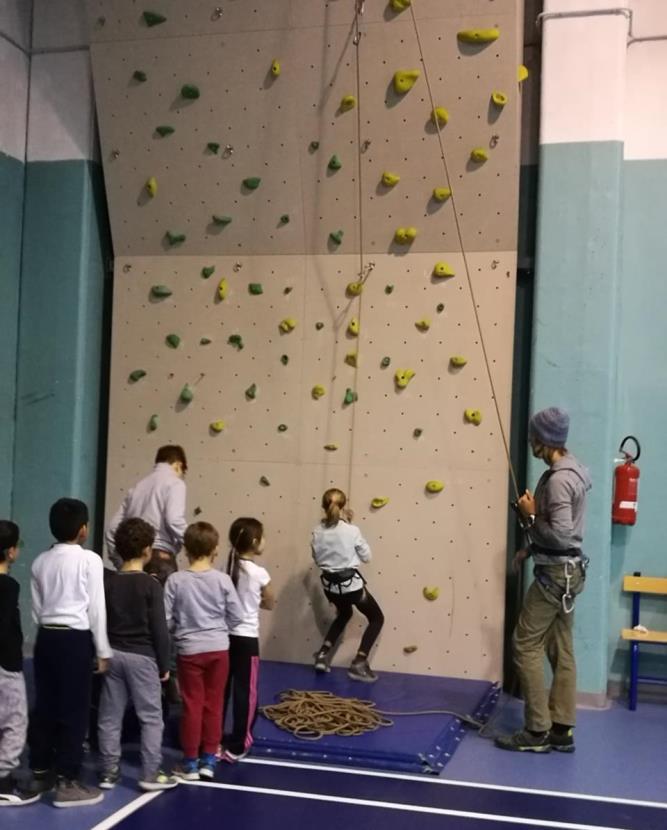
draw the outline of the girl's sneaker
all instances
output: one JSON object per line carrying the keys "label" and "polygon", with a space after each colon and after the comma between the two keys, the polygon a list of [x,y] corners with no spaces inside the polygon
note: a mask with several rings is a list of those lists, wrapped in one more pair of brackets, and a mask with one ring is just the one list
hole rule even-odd
{"label": "girl's sneaker", "polygon": [[348,670],[348,675],[351,679],[367,683],[373,683],[377,681],[378,677],[371,669],[366,659],[353,662]]}
{"label": "girl's sneaker", "polygon": [[154,776],[145,777],[138,781],[138,786],[143,790],[148,792],[155,791],[160,791],[175,788],[179,783],[179,779],[174,775],[169,775],[160,769]]}
{"label": "girl's sneaker", "polygon": [[199,778],[206,780],[212,780],[215,774],[216,758],[215,754],[202,753],[199,762]]}
{"label": "girl's sneaker", "polygon": [[327,673],[331,671],[329,661],[330,659],[329,650],[321,650],[315,654],[314,670],[319,674]]}
{"label": "girl's sneaker", "polygon": [[230,763],[237,763],[243,759],[249,754],[249,750],[241,753],[233,753],[227,749],[224,753],[224,760]]}
{"label": "girl's sneaker", "polygon": [[222,760],[224,756],[224,749],[222,745],[223,744],[219,744],[215,754],[215,760],[218,762]]}
{"label": "girl's sneaker", "polygon": [[197,759],[183,759],[180,765],[173,768],[172,773],[176,778],[187,781],[199,781],[199,768]]}

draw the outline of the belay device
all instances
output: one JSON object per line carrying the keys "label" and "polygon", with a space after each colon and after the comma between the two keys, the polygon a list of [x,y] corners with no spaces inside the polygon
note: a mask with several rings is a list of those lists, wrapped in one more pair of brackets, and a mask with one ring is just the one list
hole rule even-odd
{"label": "belay device", "polygon": [[[640,471],[634,462],[638,460],[641,451],[638,440],[633,436],[626,436],[620,446],[620,451],[624,457],[624,462],[616,467],[614,473],[614,479],[615,483],[612,510],[612,520],[614,524],[632,525],[636,523],[638,503],[638,486]],[[630,439],[636,444],[636,454],[632,455],[624,449],[625,445]]]}

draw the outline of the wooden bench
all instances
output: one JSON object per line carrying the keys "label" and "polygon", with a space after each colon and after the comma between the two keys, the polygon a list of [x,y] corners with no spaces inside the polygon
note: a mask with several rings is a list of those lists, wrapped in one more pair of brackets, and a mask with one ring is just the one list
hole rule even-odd
{"label": "wooden bench", "polygon": [[635,630],[635,626],[640,625],[640,602],[642,594],[662,595],[667,597],[667,578],[643,577],[637,571],[633,576],[624,576],[623,590],[632,593],[632,628],[624,628],[621,633],[622,639],[631,643],[630,650],[630,668],[629,709],[635,711],[637,706],[638,683],[643,682],[661,685],[667,685],[667,678],[644,675],[639,675],[639,649],[640,643],[645,643],[657,645],[667,645],[667,631],[648,630],[648,631]]}

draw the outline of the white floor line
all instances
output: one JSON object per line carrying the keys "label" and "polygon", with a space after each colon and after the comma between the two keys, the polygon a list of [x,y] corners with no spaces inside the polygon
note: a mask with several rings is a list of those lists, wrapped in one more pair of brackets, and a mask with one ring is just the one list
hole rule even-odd
{"label": "white floor line", "polygon": [[161,790],[142,794],[126,805],[102,821],[90,829],[92,830],[109,830],[114,827],[124,819],[162,794]]}
{"label": "white floor line", "polygon": [[667,802],[640,800],[563,791],[509,786],[441,778],[432,776],[421,776],[417,774],[403,774],[360,769],[259,758],[246,758],[241,763],[315,770],[334,773],[402,780],[445,786],[453,786],[541,795],[554,797],[574,799],[633,806],[643,806],[661,809],[667,809]]}
{"label": "white floor line", "polygon": [[362,807],[372,807],[396,811],[447,816],[518,825],[524,825],[533,828],[539,827],[554,830],[622,830],[624,828],[556,821],[496,814],[481,813],[418,805],[345,797],[313,793],[304,793],[268,788],[199,781],[201,782],[184,782],[190,786],[196,786],[250,793],[340,804],[346,804]]}

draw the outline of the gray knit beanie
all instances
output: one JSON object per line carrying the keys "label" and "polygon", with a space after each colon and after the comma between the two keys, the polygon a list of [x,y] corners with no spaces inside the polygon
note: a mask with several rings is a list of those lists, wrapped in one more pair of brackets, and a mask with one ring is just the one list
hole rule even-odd
{"label": "gray knit beanie", "polygon": [[564,447],[567,441],[570,419],[566,411],[557,407],[549,407],[534,414],[530,420],[529,427],[529,438],[534,438],[544,446],[557,448]]}

